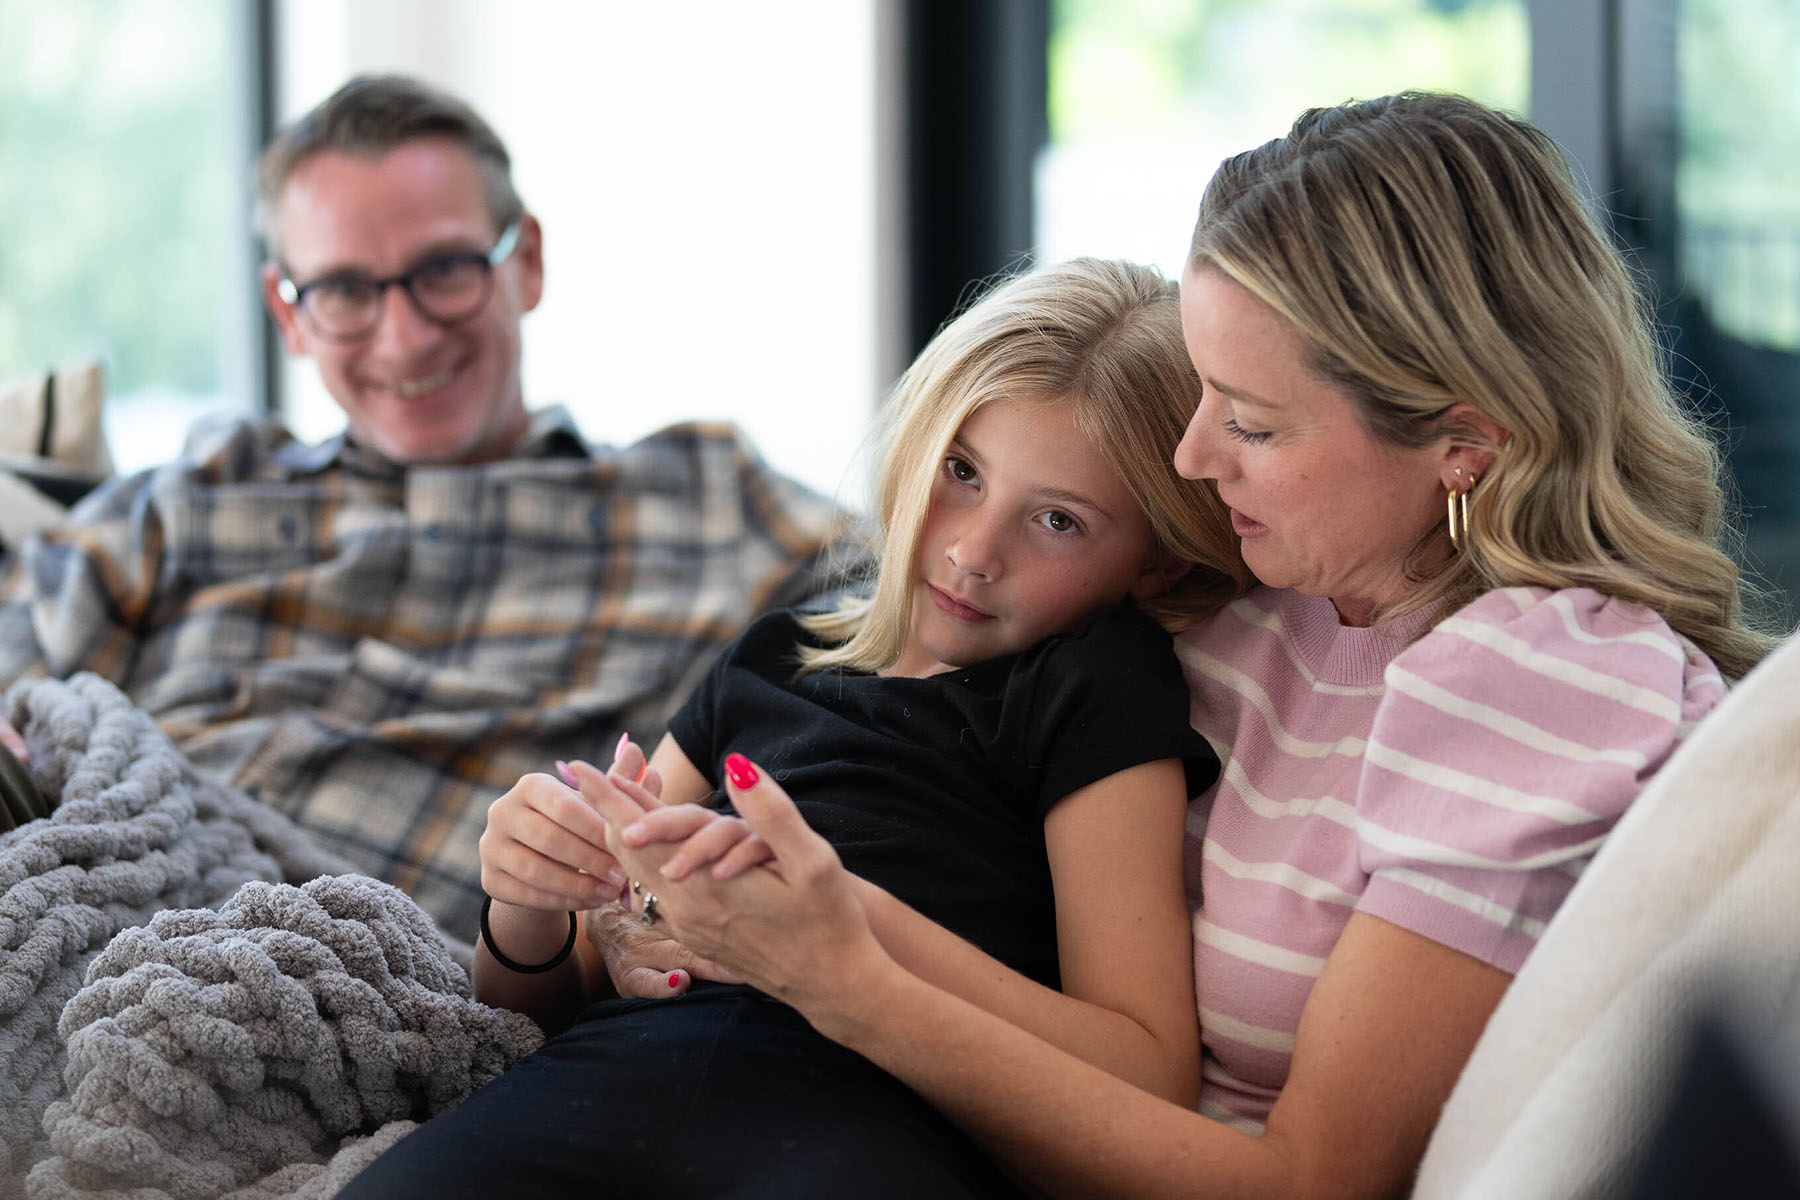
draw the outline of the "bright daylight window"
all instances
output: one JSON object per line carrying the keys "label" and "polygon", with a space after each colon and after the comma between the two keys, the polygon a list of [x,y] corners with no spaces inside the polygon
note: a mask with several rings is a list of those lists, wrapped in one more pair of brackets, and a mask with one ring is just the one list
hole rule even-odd
{"label": "bright daylight window", "polygon": [[[107,372],[107,429],[116,465],[124,472],[172,457],[192,416],[224,404],[225,305],[254,300],[249,284],[231,277],[244,260],[232,241],[244,239],[245,164],[231,159],[231,129],[237,111],[230,41],[235,29],[231,7],[213,0],[57,0],[0,0],[0,136],[0,379],[8,379],[89,354],[101,357]],[[228,403],[246,407],[252,399],[232,395]]]}
{"label": "bright daylight window", "polygon": [[1749,520],[1747,558],[1778,591],[1784,624],[1800,621],[1800,376],[1800,8],[1788,0],[1685,0],[1677,6],[1675,220],[1649,232],[1658,249],[1678,265],[1664,299],[1680,318],[1687,337],[1677,347],[1676,370],[1718,404],[1724,415],[1739,501]]}
{"label": "bright daylight window", "polygon": [[1800,9],[1787,0],[1689,0],[1680,6],[1680,149],[1677,190],[1682,226],[1681,253],[1684,279],[1722,330],[1745,343],[1786,351],[1800,351]]}
{"label": "bright daylight window", "polygon": [[1518,113],[1527,110],[1529,72],[1527,15],[1521,0],[1099,0],[1056,0],[1053,6],[1049,75],[1050,144],[1039,165],[1037,196],[1039,254],[1047,262],[1079,254],[1117,255],[1155,263],[1172,276],[1179,274],[1201,191],[1220,159],[1280,135],[1304,108],[1412,88],[1456,90]]}

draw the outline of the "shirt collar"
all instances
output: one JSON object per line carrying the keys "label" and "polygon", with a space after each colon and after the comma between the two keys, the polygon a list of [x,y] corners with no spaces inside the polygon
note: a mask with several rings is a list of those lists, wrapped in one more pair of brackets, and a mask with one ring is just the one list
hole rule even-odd
{"label": "shirt collar", "polygon": [[[313,445],[289,441],[276,451],[276,459],[288,470],[300,475],[315,474],[335,465],[369,476],[397,476],[404,473],[406,465],[396,463],[375,451],[360,445],[346,431]],[[592,457],[592,452],[568,411],[561,405],[554,405],[531,413],[527,431],[507,461],[565,458]]]}

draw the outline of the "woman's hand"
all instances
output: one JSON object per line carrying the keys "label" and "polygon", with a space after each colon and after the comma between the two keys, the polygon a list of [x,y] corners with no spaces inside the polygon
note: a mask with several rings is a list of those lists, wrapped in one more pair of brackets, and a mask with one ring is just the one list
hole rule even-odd
{"label": "woman's hand", "polygon": [[[581,914],[586,948],[598,958],[615,992],[622,997],[658,999],[683,995],[696,978],[729,983],[743,982],[730,972],[696,954],[662,928],[644,926],[629,909],[630,893],[622,888],[618,900]],[[641,748],[627,736],[621,736],[606,777],[626,791],[648,820],[665,813],[677,823],[725,818],[693,803],[661,804],[665,784],[660,772],[648,761]],[[558,771],[566,784],[578,789],[578,770],[591,771],[585,764],[558,764]]]}
{"label": "woman's hand", "polygon": [[[577,765],[583,798],[620,833],[611,842],[619,861],[647,895],[657,897],[655,916],[684,944],[757,987],[800,1008],[815,1021],[842,1006],[867,1004],[878,993],[857,982],[893,965],[875,939],[848,873],[830,844],[811,830],[782,788],[745,760],[726,785],[746,827],[774,856],[774,864],[722,880],[690,866],[685,878],[675,879],[665,869],[683,849],[654,838],[671,818],[650,817],[629,784]],[[627,837],[622,831],[644,820],[646,827]]]}
{"label": "woman's hand", "polygon": [[696,870],[708,866],[714,879],[727,880],[752,867],[774,861],[773,849],[741,818],[690,805],[653,810],[619,831],[623,845],[638,848],[654,844],[678,845],[676,852],[660,866],[663,877],[677,882]]}

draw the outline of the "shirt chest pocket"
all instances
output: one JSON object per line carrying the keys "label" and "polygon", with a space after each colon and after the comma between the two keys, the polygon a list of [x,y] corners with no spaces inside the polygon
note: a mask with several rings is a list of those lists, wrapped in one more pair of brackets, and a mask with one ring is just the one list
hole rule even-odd
{"label": "shirt chest pocket", "polygon": [[347,528],[339,519],[340,507],[320,498],[270,489],[251,492],[225,488],[186,509],[167,525],[164,567],[197,588],[224,582],[239,582],[313,568],[321,564],[374,557],[377,561],[366,565],[377,570],[392,568],[404,552],[404,518],[398,512],[372,520],[360,519]]}

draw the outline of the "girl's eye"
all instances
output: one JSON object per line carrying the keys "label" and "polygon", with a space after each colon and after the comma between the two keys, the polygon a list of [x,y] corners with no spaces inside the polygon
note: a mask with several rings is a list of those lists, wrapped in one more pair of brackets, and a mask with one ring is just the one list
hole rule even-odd
{"label": "girl's eye", "polygon": [[1268,440],[1271,436],[1271,431],[1253,431],[1242,428],[1234,418],[1227,418],[1224,424],[1224,428],[1227,434],[1237,440],[1249,444],[1260,444]]}
{"label": "girl's eye", "polygon": [[965,483],[973,482],[979,477],[976,469],[967,461],[955,456],[947,456],[945,460],[945,471],[952,479]]}
{"label": "girl's eye", "polygon": [[1073,516],[1062,510],[1050,510],[1042,515],[1041,520],[1046,527],[1057,533],[1065,533],[1078,532],[1081,528],[1079,523]]}

